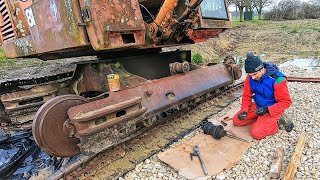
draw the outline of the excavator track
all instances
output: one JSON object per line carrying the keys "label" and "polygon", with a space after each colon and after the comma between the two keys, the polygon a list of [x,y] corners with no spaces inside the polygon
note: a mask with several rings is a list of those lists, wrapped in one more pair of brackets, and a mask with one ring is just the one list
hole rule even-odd
{"label": "excavator track", "polygon": [[[199,103],[205,101],[220,92],[233,83],[235,78],[234,72],[240,69],[235,65],[234,67],[223,64],[205,67],[191,71],[185,74],[179,74],[147,82],[139,86],[125,90],[116,92],[111,92],[108,97],[73,106],[67,105],[77,103],[81,96],[73,95],[69,98],[64,98],[64,96],[57,96],[44,103],[35,116],[33,120],[33,124],[32,128],[34,137],[39,146],[51,155],[58,157],[70,157],[81,153],[85,155],[89,155],[96,154],[115,145],[136,137],[146,130],[151,126],[155,126],[168,118],[178,116],[176,115],[191,108]],[[65,149],[73,153],[66,156],[61,149],[65,148],[71,141],[75,146]],[[73,151],[77,145],[79,150]],[[51,137],[62,136],[56,139]],[[56,131],[49,131],[50,128]]]}
{"label": "excavator track", "polygon": [[27,77],[23,78],[0,81],[0,87],[1,91],[0,98],[1,102],[0,103],[0,113],[1,127],[5,129],[12,130],[20,130],[31,129],[31,122],[35,113],[42,104],[51,98],[55,97],[61,87],[65,87],[73,77],[75,69],[69,67],[67,72],[55,74],[51,74],[43,77]]}
{"label": "excavator track", "polygon": [[67,80],[72,78],[74,73],[74,71],[70,71],[68,72],[57,74],[53,74],[46,76],[42,77],[30,78],[18,79],[14,79],[6,81],[0,81],[0,87],[1,91],[0,93],[1,95],[4,94],[20,90],[24,86],[38,86],[46,84],[55,83]]}
{"label": "excavator track", "polygon": [[209,98],[201,100],[197,102],[194,101],[185,103],[188,107],[178,113],[163,118],[160,125],[149,127],[153,130],[142,133],[133,140],[124,142],[110,148],[95,155],[89,156],[79,155],[71,162],[65,165],[59,170],[50,176],[49,179],[57,179],[61,178],[70,179],[116,179],[135,168],[136,165],[165,148],[181,139],[192,131],[200,126],[202,122],[206,120],[210,116],[219,112],[241,96],[242,92],[243,84],[242,82],[232,86],[225,86],[216,90],[214,95]]}

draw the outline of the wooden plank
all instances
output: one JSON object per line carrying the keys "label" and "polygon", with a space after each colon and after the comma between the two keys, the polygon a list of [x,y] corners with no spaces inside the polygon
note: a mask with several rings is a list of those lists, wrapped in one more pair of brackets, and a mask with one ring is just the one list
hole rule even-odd
{"label": "wooden plank", "polygon": [[[204,164],[210,176],[219,174],[223,170],[231,168],[241,160],[245,152],[251,145],[251,143],[244,142],[234,139],[228,137],[224,137],[218,140],[213,138],[211,135],[201,134],[196,135],[188,140],[181,143],[157,155],[159,159],[167,164],[177,171],[178,171],[178,174],[188,179],[206,179],[202,168],[199,159],[195,157],[191,161],[189,154],[193,152],[193,146],[198,145],[200,149],[200,153],[204,162]],[[249,128],[247,133],[250,134]]]}
{"label": "wooden plank", "polygon": [[272,161],[272,163],[270,167],[269,177],[270,176],[272,178],[279,178],[280,176],[281,171],[282,167],[283,160],[284,156],[284,148],[280,147],[278,147],[276,151],[276,153]]}
{"label": "wooden plank", "polygon": [[303,151],[304,146],[306,137],[305,138],[305,133],[303,133],[301,134],[295,149],[294,153],[290,162],[284,175],[283,179],[286,180],[292,180],[294,177],[297,170],[297,168],[300,162],[301,155]]}

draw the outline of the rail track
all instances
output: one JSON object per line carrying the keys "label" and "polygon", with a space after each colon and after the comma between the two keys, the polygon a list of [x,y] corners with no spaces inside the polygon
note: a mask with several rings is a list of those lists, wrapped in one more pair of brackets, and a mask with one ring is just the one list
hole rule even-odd
{"label": "rail track", "polygon": [[286,79],[290,82],[296,82],[311,83],[320,83],[320,78],[307,78],[293,77],[289,77]]}
{"label": "rail track", "polygon": [[58,179],[62,178],[67,179],[117,179],[136,167],[136,165],[181,139],[188,134],[201,126],[201,123],[214,114],[219,112],[242,95],[243,82],[231,86],[225,87],[216,90],[214,95],[205,101],[197,102],[193,105],[181,112],[165,117],[160,125],[157,125],[150,130],[131,140],[125,142],[92,156],[87,156],[81,155],[75,158],[70,162],[66,164],[48,178],[49,179]]}

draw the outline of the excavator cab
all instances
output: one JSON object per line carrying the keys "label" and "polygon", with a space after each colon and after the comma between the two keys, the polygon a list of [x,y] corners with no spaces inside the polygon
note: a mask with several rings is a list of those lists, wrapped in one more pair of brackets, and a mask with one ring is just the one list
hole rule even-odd
{"label": "excavator cab", "polygon": [[228,20],[229,18],[226,8],[226,4],[224,0],[214,1],[216,0],[204,0],[200,5],[200,7],[203,20],[204,19]]}

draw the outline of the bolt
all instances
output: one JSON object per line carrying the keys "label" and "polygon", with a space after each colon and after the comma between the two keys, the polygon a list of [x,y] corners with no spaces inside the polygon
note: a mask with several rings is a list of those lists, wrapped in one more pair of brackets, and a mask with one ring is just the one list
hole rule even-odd
{"label": "bolt", "polygon": [[151,91],[146,90],[145,93],[145,94],[146,97],[150,97],[151,96],[153,92]]}

